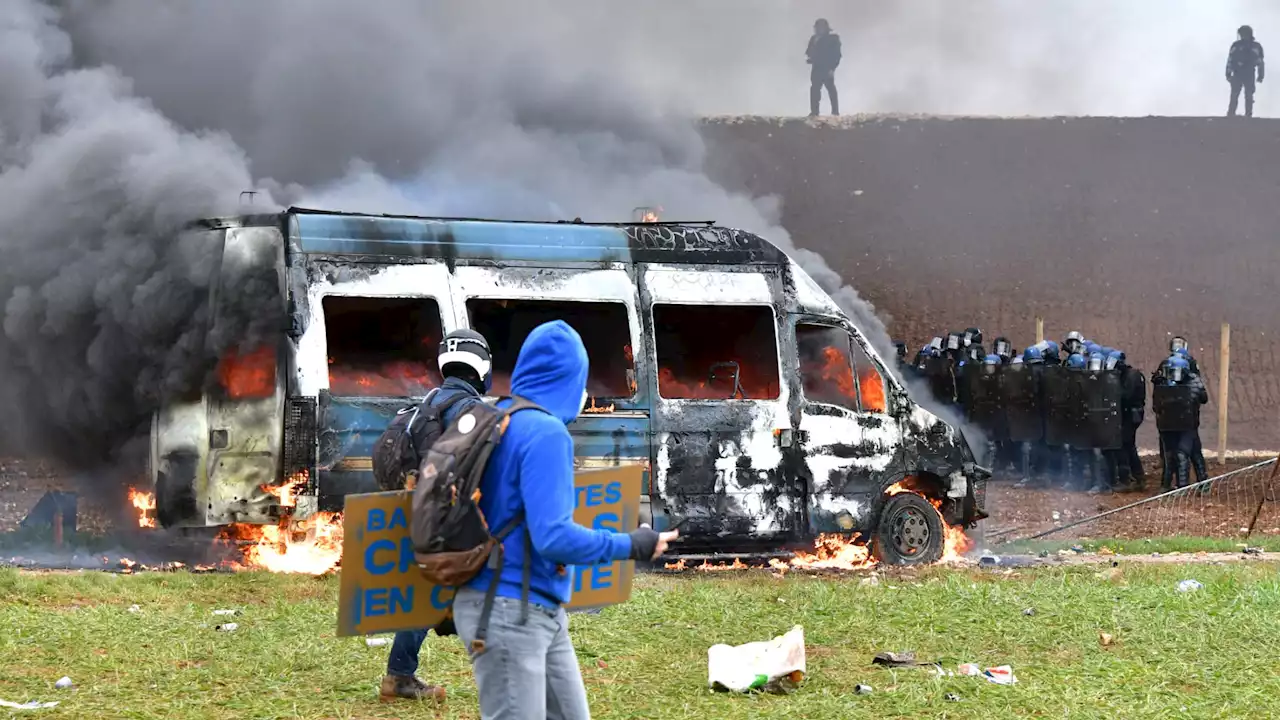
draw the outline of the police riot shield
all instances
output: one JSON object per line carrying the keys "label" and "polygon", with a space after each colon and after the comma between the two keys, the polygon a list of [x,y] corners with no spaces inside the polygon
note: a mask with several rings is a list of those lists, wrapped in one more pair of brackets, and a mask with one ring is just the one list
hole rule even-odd
{"label": "police riot shield", "polygon": [[1199,410],[1194,388],[1189,384],[1170,385],[1165,383],[1152,386],[1152,407],[1156,415],[1157,427],[1160,432],[1193,431],[1199,428]]}
{"label": "police riot shield", "polygon": [[1084,396],[1088,414],[1086,424],[1090,441],[1088,447],[1104,450],[1112,450],[1121,448],[1123,444],[1123,435],[1120,412],[1123,389],[1121,374],[1116,370],[1085,373],[1083,377]]}
{"label": "police riot shield", "polygon": [[1044,441],[1053,446],[1075,445],[1075,425],[1078,414],[1075,409],[1075,389],[1073,385],[1073,377],[1074,373],[1060,365],[1052,365],[1044,369]]}
{"label": "police riot shield", "polygon": [[1015,442],[1038,442],[1044,438],[1044,412],[1040,382],[1044,368],[1025,364],[1016,364],[1005,367],[1001,380],[1001,400],[1004,407],[1009,439]]}
{"label": "police riot shield", "polygon": [[966,394],[968,419],[983,430],[991,441],[1000,442],[1008,439],[1008,434],[1001,390],[1002,370],[1000,366],[989,367],[981,365],[971,367],[967,364],[965,368],[967,372],[962,376],[966,379],[968,390]]}
{"label": "police riot shield", "polygon": [[949,404],[955,402],[955,382],[952,370],[952,361],[946,357],[929,357],[926,363],[925,374],[934,397],[941,402]]}

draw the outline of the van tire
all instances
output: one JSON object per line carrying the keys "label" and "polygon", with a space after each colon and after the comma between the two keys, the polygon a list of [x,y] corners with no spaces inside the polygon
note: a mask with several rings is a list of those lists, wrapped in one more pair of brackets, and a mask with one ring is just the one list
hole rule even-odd
{"label": "van tire", "polygon": [[892,565],[924,565],[936,562],[943,556],[945,536],[941,517],[928,500],[914,493],[904,492],[891,497],[882,509],[872,542],[872,554],[881,563]]}

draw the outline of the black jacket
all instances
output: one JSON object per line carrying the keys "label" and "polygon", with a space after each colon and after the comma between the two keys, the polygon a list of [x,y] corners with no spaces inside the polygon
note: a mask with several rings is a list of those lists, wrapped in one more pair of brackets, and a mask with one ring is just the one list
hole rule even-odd
{"label": "black jacket", "polygon": [[1226,66],[1226,73],[1228,78],[1252,78],[1256,68],[1258,81],[1265,77],[1265,63],[1262,45],[1255,40],[1237,40],[1231,46]]}
{"label": "black jacket", "polygon": [[1122,377],[1123,392],[1122,401],[1122,421],[1126,426],[1139,427],[1145,418],[1146,390],[1146,379],[1142,372],[1136,368],[1125,366]]}
{"label": "black jacket", "polygon": [[838,35],[834,33],[829,33],[825,35],[813,35],[810,40],[806,52],[809,61],[816,69],[830,71],[838,67],[842,57],[841,42]]}

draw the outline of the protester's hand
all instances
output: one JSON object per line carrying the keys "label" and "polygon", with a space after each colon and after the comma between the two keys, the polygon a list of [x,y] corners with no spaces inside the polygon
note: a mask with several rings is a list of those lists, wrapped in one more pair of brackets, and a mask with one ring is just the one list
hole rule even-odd
{"label": "protester's hand", "polygon": [[660,533],[653,531],[648,524],[642,524],[638,529],[629,533],[632,545],[630,559],[641,561],[650,561],[655,560],[667,550],[670,542],[678,537],[678,530]]}
{"label": "protester's hand", "polygon": [[660,533],[658,542],[655,549],[654,554],[652,559],[655,560],[666,552],[670,543],[678,538],[679,534],[679,530],[673,530]]}

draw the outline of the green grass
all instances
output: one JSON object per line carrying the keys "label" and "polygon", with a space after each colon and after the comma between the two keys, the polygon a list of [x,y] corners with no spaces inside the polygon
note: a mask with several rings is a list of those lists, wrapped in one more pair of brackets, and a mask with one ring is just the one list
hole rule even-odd
{"label": "green grass", "polygon": [[1247,541],[1228,538],[1209,538],[1181,536],[1137,539],[1118,539],[1112,538],[1065,540],[1048,539],[1036,541],[1017,541],[995,546],[990,550],[997,555],[1050,553],[1054,554],[1061,550],[1068,550],[1076,546],[1083,548],[1086,552],[1096,552],[1105,548],[1120,555],[1149,555],[1153,553],[1167,554],[1177,552],[1186,554],[1199,552],[1238,553],[1246,546],[1260,548],[1268,552],[1280,552],[1280,537],[1256,535]]}
{"label": "green grass", "polygon": [[[1099,567],[1058,567],[1008,573],[935,569],[862,587],[856,578],[697,574],[640,577],[633,601],[595,616],[573,616],[573,630],[595,718],[914,718],[918,717],[1227,718],[1274,716],[1280,706],[1280,674],[1274,671],[1275,648],[1280,647],[1280,585],[1274,564],[1127,566],[1121,563],[1119,577],[1099,577]],[[198,576],[181,573],[122,576],[97,573],[34,574],[0,569],[0,699],[63,701],[58,708],[19,714],[39,718],[375,718],[435,716],[428,708],[377,704],[374,687],[383,670],[387,648],[368,648],[361,638],[334,638],[337,580],[251,574]],[[715,694],[706,689],[706,647],[719,641],[734,644],[772,637],[799,623],[806,628],[809,676],[799,691],[789,696]],[[446,717],[475,718],[475,698],[467,664],[457,639],[432,637],[424,651],[425,674],[451,692]],[[964,676],[936,679],[924,671],[875,669],[869,660],[879,650],[914,650],[921,659],[1013,665],[1020,683],[1007,688]],[[236,633],[214,632],[216,608],[243,608]],[[1188,576],[1204,582],[1204,590],[1181,595],[1173,586]],[[52,683],[67,674],[79,689],[56,691]],[[872,695],[854,695],[859,682],[875,687]],[[1099,645],[1099,632],[1115,636],[1111,648]],[[960,703],[944,701],[950,691],[961,695]]]}

